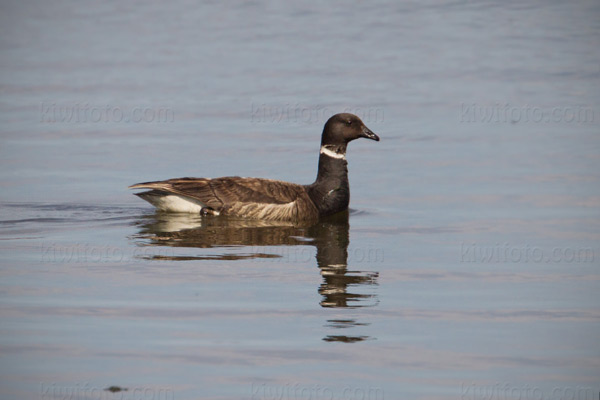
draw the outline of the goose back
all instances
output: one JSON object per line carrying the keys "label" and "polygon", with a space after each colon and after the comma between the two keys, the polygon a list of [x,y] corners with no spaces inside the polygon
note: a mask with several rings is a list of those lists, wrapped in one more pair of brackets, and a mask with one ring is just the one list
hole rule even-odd
{"label": "goose back", "polygon": [[[175,195],[181,196],[199,204],[203,207],[213,210],[218,214],[268,220],[311,220],[318,219],[319,213],[317,208],[302,185],[274,180],[258,178],[224,177],[215,179],[205,178],[180,178],[163,181],[139,183],[131,188],[144,188]],[[148,195],[148,191],[139,195]]]}

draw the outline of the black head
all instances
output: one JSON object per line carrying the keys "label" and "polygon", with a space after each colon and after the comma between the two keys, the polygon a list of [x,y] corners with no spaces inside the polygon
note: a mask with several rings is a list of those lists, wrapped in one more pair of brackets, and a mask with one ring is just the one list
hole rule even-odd
{"label": "black head", "polygon": [[379,137],[363,124],[360,118],[353,114],[347,113],[341,113],[332,116],[325,124],[322,136],[322,145],[342,145],[344,146],[351,141],[362,137],[374,140],[379,141]]}

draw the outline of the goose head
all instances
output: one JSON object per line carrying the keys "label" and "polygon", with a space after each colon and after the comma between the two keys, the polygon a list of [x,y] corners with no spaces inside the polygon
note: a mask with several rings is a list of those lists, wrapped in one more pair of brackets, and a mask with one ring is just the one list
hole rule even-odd
{"label": "goose head", "polygon": [[331,116],[325,125],[322,136],[322,146],[332,146],[345,148],[350,141],[360,138],[365,138],[377,141],[381,140],[377,135],[368,128],[358,116],[348,113],[341,113]]}

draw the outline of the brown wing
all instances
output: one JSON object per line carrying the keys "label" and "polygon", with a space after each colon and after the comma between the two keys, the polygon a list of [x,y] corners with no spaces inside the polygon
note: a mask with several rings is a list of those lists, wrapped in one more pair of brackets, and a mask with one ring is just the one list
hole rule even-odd
{"label": "brown wing", "polygon": [[142,183],[130,186],[132,188],[146,188],[159,190],[199,200],[205,206],[224,213],[244,217],[277,220],[310,219],[317,217],[318,213],[316,208],[301,185],[273,180],[254,178],[225,177],[216,179],[202,178],[182,178],[163,181]]}

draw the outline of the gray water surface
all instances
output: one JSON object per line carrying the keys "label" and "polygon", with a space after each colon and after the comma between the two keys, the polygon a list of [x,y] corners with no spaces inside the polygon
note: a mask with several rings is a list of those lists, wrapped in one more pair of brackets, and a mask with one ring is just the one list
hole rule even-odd
{"label": "gray water surface", "polygon": [[[342,2],[281,4],[261,1],[232,4],[176,2],[100,3],[15,1],[0,5],[0,392],[2,399],[597,399],[600,392],[600,154],[600,5],[596,2]],[[257,176],[307,184],[315,180],[320,132],[329,115],[343,111],[355,112],[382,141],[356,140],[347,151],[352,195],[350,213],[311,226],[277,225],[232,219],[157,213],[125,188],[137,182],[187,176]],[[110,385],[128,390],[110,393]]]}

